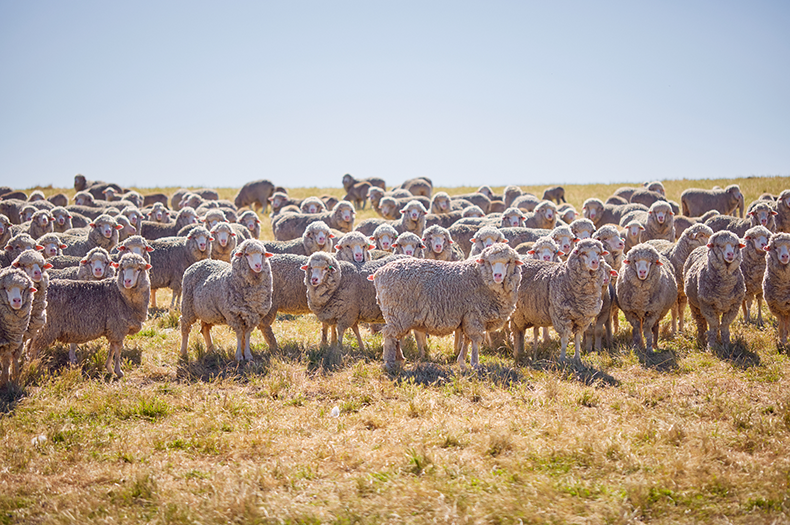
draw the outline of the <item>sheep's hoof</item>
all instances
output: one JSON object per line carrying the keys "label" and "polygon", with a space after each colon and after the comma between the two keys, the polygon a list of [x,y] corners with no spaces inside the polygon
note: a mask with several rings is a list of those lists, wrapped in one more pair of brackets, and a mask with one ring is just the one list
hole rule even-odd
{"label": "sheep's hoof", "polygon": [[384,361],[384,368],[386,372],[392,373],[396,373],[400,371],[403,367],[404,361],[396,360],[394,361]]}
{"label": "sheep's hoof", "polygon": [[118,368],[114,370],[115,374],[119,379],[123,377],[124,375],[124,374],[120,368]]}

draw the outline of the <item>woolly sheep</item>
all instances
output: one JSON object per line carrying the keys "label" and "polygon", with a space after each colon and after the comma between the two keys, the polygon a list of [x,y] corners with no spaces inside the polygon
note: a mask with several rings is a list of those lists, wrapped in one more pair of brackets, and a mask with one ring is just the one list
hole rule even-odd
{"label": "woolly sheep", "polygon": [[5,386],[11,378],[16,377],[15,357],[23,343],[23,339],[29,324],[33,303],[35,290],[32,279],[23,271],[15,268],[5,268],[0,271],[0,387]]}
{"label": "woolly sheep", "polygon": [[63,255],[85,256],[93,247],[100,247],[110,251],[118,242],[119,230],[123,228],[114,218],[108,215],[101,215],[88,225],[89,230],[87,236],[77,235],[71,235],[67,233],[60,234],[60,238],[67,247],[63,249]]}
{"label": "woolly sheep", "polygon": [[524,222],[526,217],[522,211],[518,208],[514,207],[510,207],[503,211],[499,227],[526,227]]}
{"label": "woolly sheep", "polygon": [[260,209],[261,213],[266,213],[269,203],[269,199],[274,192],[274,185],[271,181],[264,179],[252,181],[245,184],[239,191],[233,200],[236,207],[241,208],[247,206],[251,207],[254,212]]}
{"label": "woolly sheep", "polygon": [[555,242],[566,259],[576,242],[576,237],[575,235],[569,226],[557,226],[548,234]]}
{"label": "woolly sheep", "polygon": [[682,214],[689,217],[694,217],[702,215],[706,212],[714,209],[725,215],[734,215],[736,208],[739,212],[739,215],[742,219],[744,215],[744,198],[738,185],[734,184],[724,189],[715,189],[709,190],[694,188],[686,189],[681,195]]}
{"label": "woolly sheep", "polygon": [[47,200],[57,207],[64,207],[68,204],[69,200],[67,196],[62,193],[58,193],[48,197]]}
{"label": "woolly sheep", "polygon": [[[401,215],[400,219],[388,223],[399,233],[409,231],[421,236],[425,228],[427,210],[419,201],[413,200],[405,208],[400,211]],[[383,219],[367,219],[359,224],[355,229],[370,237],[378,226],[385,223]]]}
{"label": "woolly sheep", "polygon": [[279,241],[285,241],[295,239],[301,237],[308,225],[314,222],[322,221],[330,227],[339,230],[345,234],[354,229],[354,222],[355,212],[352,204],[346,201],[340,201],[332,210],[324,213],[310,214],[304,214],[298,213],[281,215],[272,220],[273,231],[275,239]]}
{"label": "woolly sheep", "polygon": [[230,263],[232,255],[237,245],[237,236],[228,222],[220,222],[213,227],[210,232],[213,239],[211,247],[211,259],[224,261]]}
{"label": "woolly sheep", "polygon": [[304,256],[291,254],[276,254],[269,258],[272,277],[272,301],[270,310],[262,318],[258,326],[266,341],[270,352],[278,351],[278,344],[271,326],[277,318],[278,312],[283,314],[298,315],[311,313],[307,300],[307,290],[304,280],[304,271],[300,268],[307,263],[308,258]]}
{"label": "woolly sheep", "polygon": [[533,212],[534,210],[541,201],[534,195],[530,193],[525,193],[516,198],[510,205],[511,207],[515,207],[520,209],[526,212]]}
{"label": "woolly sheep", "polygon": [[33,249],[38,251],[42,251],[44,247],[39,244],[27,234],[20,234],[9,239],[4,249],[4,253],[0,254],[0,267],[8,267],[23,251]]}
{"label": "woolly sheep", "polygon": [[438,192],[433,195],[431,200],[429,209],[431,214],[444,214],[459,210],[461,206],[454,206],[449,195],[445,192]]}
{"label": "woolly sheep", "polygon": [[422,258],[424,250],[426,249],[419,236],[411,232],[405,232],[400,234],[392,245],[394,250],[394,254],[400,254],[410,256],[417,258]]}
{"label": "woolly sheep", "polygon": [[398,236],[397,230],[389,224],[380,224],[374,231],[369,240],[374,243],[377,249],[382,251],[391,252],[393,251],[393,246]]}
{"label": "woolly sheep", "polygon": [[707,347],[712,350],[720,334],[721,342],[725,346],[730,344],[729,327],[735,318],[745,295],[745,287],[743,274],[740,268],[742,244],[736,235],[727,231],[721,231],[713,234],[710,238],[707,246],[696,248],[689,256],[684,266],[684,288],[692,314],[697,326],[697,338],[699,345],[703,345],[703,337],[707,328]]}
{"label": "woolly sheep", "polygon": [[28,234],[35,239],[37,239],[45,234],[54,232],[54,218],[48,210],[38,210],[32,215],[30,223],[27,229]]}
{"label": "woolly sheep", "polygon": [[46,322],[47,292],[50,277],[47,272],[51,267],[40,253],[34,250],[25,250],[13,262],[11,266],[24,271],[33,283],[34,293],[29,323],[23,337],[23,342],[13,354],[11,365],[11,378],[15,378],[20,359],[23,353],[25,343],[34,337]]}
{"label": "woolly sheep", "polygon": [[545,190],[542,197],[543,200],[551,201],[555,201],[558,205],[562,202],[566,202],[565,197],[565,192],[564,188],[560,186],[555,186],[557,187],[552,187]]}
{"label": "woolly sheep", "polygon": [[231,263],[213,260],[204,260],[196,263],[184,272],[183,281],[180,324],[182,337],[181,354],[186,359],[189,333],[192,325],[197,320],[201,320],[201,331],[208,351],[213,348],[210,332],[212,325],[225,324],[235,331],[237,340],[236,361],[253,360],[250,348],[251,332],[269,311],[272,301],[272,282],[271,267],[267,259],[273,255],[267,252],[263,243],[259,240],[249,239],[241,243],[233,255]]}
{"label": "woolly sheep", "polygon": [[[166,206],[160,203],[154,203],[148,211],[147,217],[148,221],[153,222],[164,224],[171,222],[170,220],[171,212],[166,207]],[[179,210],[181,209],[179,206]]]}
{"label": "woolly sheep", "polygon": [[118,241],[119,243],[125,240],[131,236],[138,234],[137,229],[132,225],[127,217],[123,215],[116,216],[116,221],[121,227],[118,231]]}
{"label": "woolly sheep", "polygon": [[126,253],[132,253],[141,256],[148,263],[150,263],[150,252],[154,251],[154,249],[144,237],[138,235],[136,236],[131,236],[116,247],[117,253],[110,254],[115,263]]}
{"label": "woolly sheep", "polygon": [[544,236],[537,239],[526,253],[530,258],[551,262],[561,262],[560,257],[561,252],[556,242],[549,236]]}
{"label": "woolly sheep", "polygon": [[201,226],[193,228],[187,237],[167,237],[150,241],[150,246],[155,249],[151,253],[151,263],[153,267],[151,271],[151,306],[156,309],[156,291],[160,288],[170,288],[173,292],[170,306],[171,310],[181,294],[183,274],[187,268],[196,262],[210,258],[212,239],[208,230]]}
{"label": "woolly sheep", "polygon": [[633,219],[623,226],[623,235],[625,242],[624,253],[628,253],[634,246],[641,243],[641,235],[645,228],[645,227],[639,220]]}
{"label": "woolly sheep", "polygon": [[790,190],[783,190],[780,194],[776,202],[776,207],[777,215],[775,216],[776,228],[776,232],[790,233]]}
{"label": "woolly sheep", "polygon": [[56,233],[50,233],[40,237],[36,242],[43,247],[42,254],[45,258],[62,255],[62,250],[67,247],[60,239],[59,235]]}
{"label": "woolly sheep", "polygon": [[617,304],[633,328],[633,345],[639,348],[646,348],[648,352],[653,352],[653,346],[658,344],[659,328],[660,321],[670,310],[677,300],[677,284],[669,260],[664,257],[651,245],[642,243],[630,250],[620,269],[616,283]]}
{"label": "woolly sheep", "polygon": [[747,230],[755,226],[761,225],[773,232],[776,231],[776,222],[774,216],[778,215],[769,202],[761,201],[749,210],[746,218],[741,219],[728,215],[723,215],[719,214],[704,221],[714,232],[724,230],[730,231],[741,237],[745,234]]}
{"label": "woolly sheep", "polygon": [[496,243],[508,243],[508,242],[503,233],[497,228],[490,226],[484,226],[477,231],[471,239],[472,247],[467,258],[477,257],[485,249]]}
{"label": "woolly sheep", "polygon": [[176,236],[182,228],[201,223],[195,210],[191,206],[186,206],[181,208],[174,222],[163,223],[159,223],[152,221],[143,221],[141,226],[140,235],[150,240],[154,240],[166,237]]}
{"label": "woolly sheep", "polygon": [[504,188],[503,194],[503,200],[506,207],[511,207],[515,199],[524,194],[523,190],[517,186],[509,185]]}
{"label": "woolly sheep", "polygon": [[569,226],[574,235],[575,238],[581,240],[591,238],[596,230],[595,224],[590,219],[582,218],[572,222]]}
{"label": "woolly sheep", "polygon": [[347,173],[343,176],[342,181],[343,187],[347,192],[351,187],[360,182],[365,182],[369,183],[372,187],[376,187],[384,190],[386,187],[385,180],[381,178],[377,177],[372,177],[360,179],[355,179],[352,175]]}
{"label": "woolly sheep", "polygon": [[108,252],[101,247],[94,247],[79,261],[79,265],[59,270],[50,270],[50,275],[53,279],[76,280],[100,280],[113,277],[114,273],[113,262]]}
{"label": "woolly sheep", "polygon": [[465,258],[463,252],[454,242],[448,230],[437,225],[428,228],[423,232],[422,241],[427,248],[424,252],[424,259],[430,259],[448,261],[459,261]]}
{"label": "woolly sheep", "polygon": [[770,311],[777,318],[779,341],[781,346],[785,346],[790,332],[790,264],[790,233],[777,233],[772,236],[768,248],[768,253],[763,283],[763,291],[766,302]]}
{"label": "woolly sheep", "polygon": [[674,214],[669,204],[664,201],[657,201],[652,204],[647,212],[647,220],[644,225],[645,229],[641,232],[640,237],[641,242],[645,242],[656,239],[663,239],[671,242],[675,240],[674,221]]}
{"label": "woolly sheep", "polygon": [[658,192],[652,191],[645,188],[637,190],[632,194],[629,200],[630,203],[637,203],[649,207],[656,202],[661,201],[666,201],[665,196]]}
{"label": "woolly sheep", "polygon": [[[498,243],[482,251],[478,258],[457,262],[411,259],[400,260],[389,263],[373,274],[377,297],[386,324],[381,332],[384,337],[384,366],[391,367],[404,361],[399,341],[413,328],[421,354],[425,354],[425,334],[448,335],[459,329],[465,340],[472,342],[471,363],[475,368],[479,365],[478,351],[485,332],[500,329],[514,311],[520,279],[519,267],[523,264],[516,252],[506,244]],[[466,344],[458,355],[458,363],[464,367],[466,358]]]}
{"label": "woolly sheep", "polygon": [[386,196],[381,199],[377,211],[382,218],[389,220],[397,220],[402,215],[402,211],[411,205],[415,201],[419,203],[427,210],[430,206],[430,201],[423,197],[417,197],[409,195],[408,197],[396,198],[390,196]]}
{"label": "woolly sheep", "polygon": [[630,204],[621,206],[609,205],[604,205],[603,202],[596,198],[590,198],[584,201],[582,214],[585,218],[589,219],[598,227],[607,224],[620,224],[622,216],[633,210],[640,210],[647,211],[647,207],[640,204]]}
{"label": "woolly sheep", "polygon": [[529,228],[553,229],[555,227],[557,219],[557,212],[555,204],[550,201],[541,201],[535,208],[533,213],[525,218],[523,226]]}
{"label": "woolly sheep", "polygon": [[248,210],[241,214],[238,218],[238,223],[242,225],[247,228],[251,235],[251,237],[256,239],[260,238],[261,222],[257,215],[254,211]]}
{"label": "woolly sheep", "polygon": [[742,305],[745,320],[747,323],[751,322],[750,313],[753,301],[756,296],[758,309],[757,320],[758,326],[763,327],[762,315],[763,281],[766,265],[766,254],[772,233],[769,229],[763,226],[755,226],[747,231],[744,237],[745,246],[741,251],[742,258],[741,269],[744,276],[745,290],[745,296]]}
{"label": "woolly sheep", "polygon": [[345,234],[339,238],[334,247],[337,253],[335,255],[338,261],[343,261],[357,263],[362,263],[371,259],[369,252],[374,246],[370,244],[368,237],[357,231],[353,231]]}
{"label": "woolly sheep", "polygon": [[335,235],[332,233],[330,228],[322,221],[317,221],[309,224],[305,230],[301,237],[287,241],[266,241],[268,251],[275,254],[289,253],[299,255],[308,256],[318,251],[332,252],[333,248]]}
{"label": "woolly sheep", "polygon": [[569,204],[564,204],[559,206],[557,210],[558,220],[558,226],[560,221],[564,222],[565,224],[569,224],[579,217],[579,214],[573,206]]}

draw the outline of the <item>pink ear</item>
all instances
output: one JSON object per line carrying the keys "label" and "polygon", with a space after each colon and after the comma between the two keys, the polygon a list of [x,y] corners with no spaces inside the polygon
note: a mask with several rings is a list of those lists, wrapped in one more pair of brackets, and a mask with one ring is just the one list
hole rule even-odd
{"label": "pink ear", "polygon": [[213,242],[215,239],[213,237],[209,237],[208,240],[209,241]]}
{"label": "pink ear", "polygon": [[369,244],[368,247],[369,251],[370,250],[376,249],[376,245],[372,244]]}
{"label": "pink ear", "polygon": [[304,265],[299,268],[304,271],[308,270],[308,265]]}
{"label": "pink ear", "polygon": [[342,248],[342,246],[338,244],[339,245],[335,245],[334,248],[335,250],[340,251]]}
{"label": "pink ear", "polygon": [[449,244],[453,244],[455,242],[453,240],[449,240]]}
{"label": "pink ear", "polygon": [[13,262],[12,265],[15,268],[19,268],[20,264],[17,262]]}
{"label": "pink ear", "polygon": [[663,266],[663,263],[660,261],[656,261],[656,264],[659,266]]}
{"label": "pink ear", "polygon": [[241,252],[237,252],[233,255],[235,255],[235,257],[239,258],[243,256],[243,253]]}
{"label": "pink ear", "polygon": [[709,248],[713,248],[713,244],[712,243],[708,243],[706,246]]}
{"label": "pink ear", "polygon": [[68,219],[72,219],[73,217],[70,215],[67,216]]}
{"label": "pink ear", "polygon": [[746,245],[741,243],[739,243],[739,246],[741,249],[746,247]]}
{"label": "pink ear", "polygon": [[367,280],[372,281],[374,281],[374,275],[370,274],[372,275],[367,276]]}
{"label": "pink ear", "polygon": [[626,260],[621,261],[624,263],[622,264],[630,264],[630,261],[626,259]]}
{"label": "pink ear", "polygon": [[152,266],[151,264],[146,264],[146,265],[145,269],[148,270],[149,270],[153,267]]}
{"label": "pink ear", "polygon": [[376,240],[374,236],[372,236],[368,238],[370,239],[368,240],[375,242],[375,240]]}
{"label": "pink ear", "polygon": [[40,245],[36,245],[35,248],[38,251],[42,251],[44,250],[44,246]]}
{"label": "pink ear", "polygon": [[771,211],[771,215],[778,215],[778,212],[774,211]]}
{"label": "pink ear", "polygon": [[230,235],[233,237],[237,236],[236,235],[236,233],[231,233]]}
{"label": "pink ear", "polygon": [[520,260],[516,260],[515,263],[516,266],[520,266],[524,264],[524,262]]}
{"label": "pink ear", "polygon": [[[118,268],[119,267],[119,263],[115,262],[111,262],[110,264],[115,268]],[[87,265],[87,262],[86,263]]]}
{"label": "pink ear", "polygon": [[407,210],[400,210],[401,215],[402,214],[406,214],[407,212]]}
{"label": "pink ear", "polygon": [[37,289],[33,287],[31,287],[30,289],[29,287],[29,292],[33,293],[37,292]]}
{"label": "pink ear", "polygon": [[476,262],[480,264],[484,263],[484,260],[482,259],[476,259]]}
{"label": "pink ear", "polygon": [[154,248],[150,246],[146,246],[146,250],[147,252],[151,252],[155,250]]}
{"label": "pink ear", "polygon": [[610,270],[610,275],[615,276],[619,275],[618,274],[618,272],[614,270]]}
{"label": "pink ear", "polygon": [[769,251],[770,247],[769,245],[766,245],[764,249],[765,251]]}
{"label": "pink ear", "polygon": [[273,257],[274,254],[269,252],[264,252],[264,257],[267,258]]}
{"label": "pink ear", "polygon": [[600,254],[603,256],[608,255],[609,253],[609,252],[605,250]]}
{"label": "pink ear", "polygon": [[49,263],[46,263],[43,267],[44,271],[45,270],[49,269],[53,267],[53,265]]}
{"label": "pink ear", "polygon": [[128,250],[127,249],[127,247],[122,245],[123,246],[119,246],[116,248],[120,251]]}
{"label": "pink ear", "polygon": [[89,225],[91,228],[95,228],[96,226],[96,224],[94,223],[89,223]]}
{"label": "pink ear", "polygon": [[327,237],[331,238],[335,238],[336,237],[332,234],[328,234],[330,235]]}
{"label": "pink ear", "polygon": [[528,252],[527,253],[531,255],[535,253],[535,251],[533,250],[528,250]]}

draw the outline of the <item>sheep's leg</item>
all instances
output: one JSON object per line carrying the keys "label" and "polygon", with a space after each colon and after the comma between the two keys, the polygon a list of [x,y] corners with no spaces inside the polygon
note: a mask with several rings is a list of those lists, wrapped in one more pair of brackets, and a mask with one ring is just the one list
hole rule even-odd
{"label": "sheep's leg", "polygon": [[524,350],[524,336],[525,332],[512,326],[513,338],[513,343],[514,361],[517,365],[519,361]]}
{"label": "sheep's leg", "polygon": [[71,365],[76,365],[78,361],[77,358],[76,352],[77,348],[77,344],[71,343],[69,347],[69,361]]}
{"label": "sheep's leg", "polygon": [[708,325],[707,338],[707,347],[711,352],[715,347],[717,343],[717,337],[719,333],[720,325],[719,317],[715,311],[701,310],[701,314],[704,318]]}
{"label": "sheep's leg", "polygon": [[685,310],[688,300],[685,294],[682,298],[679,294],[677,302],[678,314],[678,330],[682,333],[684,333],[684,328]]}
{"label": "sheep's leg", "polygon": [[359,348],[362,352],[363,351],[365,350],[365,346],[361,336],[358,324],[359,323],[355,323],[351,328],[356,336],[358,343]]}
{"label": "sheep's leg", "polygon": [[418,347],[420,355],[420,359],[425,359],[427,352],[427,338],[426,333],[418,330],[413,330],[414,337]]}
{"label": "sheep's leg", "polygon": [[123,345],[122,341],[115,344],[114,357],[115,372],[116,376],[120,378],[124,376],[124,375],[121,369],[121,356]]}
{"label": "sheep's leg", "polygon": [[152,309],[156,309],[157,307],[156,298],[156,294],[157,290],[155,289],[151,289],[150,292],[150,305]]}
{"label": "sheep's leg", "polygon": [[336,324],[332,328],[331,346],[337,346],[338,348],[342,348],[342,344],[345,331],[345,327],[340,328]]}
{"label": "sheep's leg", "polygon": [[533,328],[533,343],[536,349],[539,340],[540,332],[540,328],[536,326],[534,327]]}
{"label": "sheep's leg", "polygon": [[758,295],[757,293],[757,300],[758,316],[757,323],[760,328],[764,326],[763,322],[761,309],[762,305],[763,294],[759,293]]}
{"label": "sheep's leg", "polygon": [[170,309],[171,311],[174,307],[178,299],[180,305],[180,302],[181,292],[180,288],[177,290],[174,289],[172,295],[171,300]]}
{"label": "sheep's leg", "polygon": [[482,337],[479,336],[472,339],[471,344],[471,350],[470,363],[472,367],[476,369],[479,368],[479,346],[482,341]]}
{"label": "sheep's leg", "polygon": [[550,339],[549,332],[549,327],[545,326],[543,328],[542,326],[543,342],[544,344],[549,343]]}
{"label": "sheep's leg", "polygon": [[673,338],[677,334],[678,306],[677,301],[671,307],[671,331]]}
{"label": "sheep's leg", "polygon": [[[607,348],[611,348],[613,343],[612,342],[613,340],[612,321],[611,317],[606,320],[604,325],[605,331]],[[600,348],[596,348],[596,350],[600,351]]]}
{"label": "sheep's leg", "polygon": [[704,335],[707,331],[707,322],[705,318],[699,309],[691,306],[691,312],[694,319],[697,327],[697,343],[700,348],[704,348]]}
{"label": "sheep's leg", "polygon": [[635,348],[643,348],[642,331],[642,319],[637,316],[632,312],[625,312],[626,319],[632,326],[632,343]]}
{"label": "sheep's leg", "polygon": [[[613,300],[611,305],[611,309],[609,329],[609,333],[612,333],[612,326],[615,333],[619,331],[619,308],[615,305]],[[608,345],[611,346],[611,339]]]}
{"label": "sheep's leg", "polygon": [[244,344],[245,342],[244,351],[244,356],[247,361],[253,361],[253,356],[251,352],[251,339],[252,329],[250,329],[244,333]]}
{"label": "sheep's leg", "polygon": [[385,368],[390,369],[396,368],[398,364],[402,364],[405,360],[403,356],[398,337],[385,336],[384,340],[383,351],[384,364]]}
{"label": "sheep's leg", "polygon": [[0,387],[4,387],[8,383],[9,379],[9,372],[11,357],[10,353],[6,351],[3,351],[3,355],[0,358]]}
{"label": "sheep's leg", "polygon": [[565,363],[566,359],[566,351],[569,340],[569,336],[563,333],[560,337],[561,346],[560,361]]}
{"label": "sheep's leg", "polygon": [[258,327],[261,331],[268,346],[270,352],[278,352],[278,345],[274,334],[271,325],[263,325],[263,324]]}
{"label": "sheep's leg", "polygon": [[205,343],[207,352],[213,350],[213,343],[211,338],[211,334],[210,332],[212,325],[201,321],[201,332],[203,336]]}
{"label": "sheep's leg", "polygon": [[457,363],[462,370],[466,367],[466,359],[467,349],[469,342],[469,338],[463,337],[460,351],[459,351],[457,359]]}
{"label": "sheep's leg", "polygon": [[322,331],[321,346],[326,346],[327,344],[328,339],[327,337],[327,333],[329,329],[329,325],[326,323],[322,323]]}
{"label": "sheep's leg", "polygon": [[742,302],[742,306],[744,322],[746,324],[750,324],[750,314],[751,302],[752,302],[750,298],[745,298]]}
{"label": "sheep's leg", "polygon": [[737,316],[739,308],[736,306],[728,311],[723,313],[721,317],[720,332],[721,334],[722,344],[726,346],[730,346],[730,326],[734,321]]}
{"label": "sheep's leg", "polygon": [[575,334],[575,345],[574,362],[577,364],[581,364],[581,344],[582,330],[578,330]]}

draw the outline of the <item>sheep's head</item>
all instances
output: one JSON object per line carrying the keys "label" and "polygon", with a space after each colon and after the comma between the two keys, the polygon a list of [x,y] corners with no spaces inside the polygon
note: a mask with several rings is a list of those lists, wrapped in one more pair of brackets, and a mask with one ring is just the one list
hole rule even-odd
{"label": "sheep's head", "polygon": [[777,209],[781,206],[786,206],[784,207],[790,208],[790,190],[783,190],[780,194],[777,203]]}
{"label": "sheep's head", "polygon": [[[168,223],[170,215],[170,211],[166,208],[161,203],[157,202],[152,207],[148,215],[149,220],[156,222],[163,223]],[[181,206],[182,210],[185,206],[185,204]]]}
{"label": "sheep's head", "polygon": [[305,273],[305,285],[315,288],[323,284],[329,280],[330,276],[335,276],[339,279],[341,272],[340,265],[336,258],[328,253],[318,252],[311,255],[306,265],[300,266]]}
{"label": "sheep's head", "polygon": [[604,210],[604,205],[602,201],[595,198],[591,198],[586,200],[583,204],[583,217],[590,220],[594,222],[594,223],[598,221],[602,215]]}
{"label": "sheep's head", "polygon": [[236,234],[228,222],[219,222],[212,228],[210,232],[212,236],[219,245],[224,248],[235,243]]}
{"label": "sheep's head", "polygon": [[593,221],[588,219],[577,219],[570,224],[570,228],[574,235],[578,239],[586,239],[591,238],[596,229]]}
{"label": "sheep's head", "polygon": [[329,251],[332,247],[332,240],[334,237],[329,227],[322,221],[315,221],[310,223],[303,234],[303,243],[306,250],[310,253],[317,251]]}
{"label": "sheep's head", "polygon": [[288,195],[282,192],[276,192],[268,199],[271,205],[274,210],[278,210],[284,206],[289,200]]}
{"label": "sheep's head", "polygon": [[201,226],[202,227],[196,227],[191,230],[187,236],[187,239],[193,242],[200,252],[205,252],[210,249],[210,242],[214,240],[211,236],[208,230]]}
{"label": "sheep's head", "polygon": [[355,180],[350,174],[345,174],[342,179],[342,183],[345,189],[346,188],[347,188],[354,184]]}
{"label": "sheep's head", "polygon": [[340,238],[335,246],[338,260],[344,260],[350,262],[363,262],[371,259],[368,250],[375,247],[369,244],[369,241],[366,236],[359,232],[354,231],[346,234]]}
{"label": "sheep's head", "polygon": [[764,255],[767,250],[772,234],[770,230],[763,226],[756,226],[751,228],[745,233],[744,240],[749,247],[761,255]]}
{"label": "sheep's head", "polygon": [[54,222],[54,218],[53,218],[48,210],[40,210],[35,212],[31,218],[32,221],[42,228],[47,228],[51,224],[49,223]]}
{"label": "sheep's head", "polygon": [[503,286],[508,293],[512,293],[516,291],[521,279],[521,273],[517,267],[524,265],[517,252],[506,244],[496,243],[479,254],[475,260],[479,267],[484,280],[489,287],[496,288]]}
{"label": "sheep's head", "polygon": [[453,243],[453,242],[449,233],[446,229],[437,225],[433,225],[424,231],[422,241],[425,244],[430,248],[433,253],[438,254],[442,253],[445,249],[447,247]]}
{"label": "sheep's head", "polygon": [[142,217],[141,212],[137,208],[127,207],[122,213],[129,221],[133,226],[137,226]]}
{"label": "sheep's head", "polygon": [[547,223],[553,228],[553,226],[556,221],[556,215],[557,211],[556,206],[553,202],[549,201],[543,201],[535,208],[534,212],[538,215],[542,215],[542,222]]}
{"label": "sheep's head", "polygon": [[647,190],[659,193],[664,197],[666,197],[666,193],[665,189],[663,185],[660,181],[653,181],[645,184]]}
{"label": "sheep's head", "polygon": [[573,207],[569,205],[562,209],[563,210],[558,210],[558,218],[565,222],[565,223],[569,224],[578,218],[579,216],[578,212]]}
{"label": "sheep's head", "polygon": [[[213,209],[208,211],[203,218],[203,221],[207,229],[212,230],[218,224],[222,222],[226,222],[227,219],[223,211],[218,209]],[[193,224],[198,222],[197,216],[195,214],[195,221],[188,224]],[[185,217],[180,214],[185,210],[181,210],[179,213],[179,217]],[[187,215],[191,218],[190,214]]]}
{"label": "sheep's head", "polygon": [[274,255],[266,251],[264,243],[255,239],[247,239],[237,247],[233,257],[234,261],[245,261],[249,269],[256,274],[260,274],[269,263],[266,260]]}
{"label": "sheep's head", "polygon": [[138,235],[130,237],[117,247],[118,251],[122,253],[130,253],[138,255],[146,259],[146,254],[156,250],[151,246],[149,245],[145,238]]}
{"label": "sheep's head", "polygon": [[238,219],[239,223],[246,227],[251,233],[254,233],[260,221],[255,212],[249,211],[245,211]]}
{"label": "sheep's head", "polygon": [[102,214],[88,225],[93,229],[99,232],[103,236],[108,239],[112,239],[114,235],[117,235],[116,231],[123,228],[112,216]]}
{"label": "sheep's head", "polygon": [[369,188],[367,196],[370,201],[374,203],[378,204],[384,195],[384,190],[375,186]]}
{"label": "sheep's head", "polygon": [[93,195],[86,191],[80,191],[75,194],[73,198],[76,205],[81,206],[89,206],[94,204],[94,200]]}
{"label": "sheep's head", "polygon": [[777,233],[772,236],[766,250],[768,250],[773,266],[787,267],[790,262],[790,234],[786,233]]}
{"label": "sheep's head", "polygon": [[533,259],[540,260],[548,262],[553,261],[557,261],[558,255],[561,253],[558,245],[551,237],[545,236],[536,240],[532,248],[527,252],[531,257]]}
{"label": "sheep's head", "polygon": [[369,240],[376,243],[378,249],[385,251],[390,251],[393,249],[393,245],[398,235],[396,230],[391,226],[387,224],[383,224],[378,226]]}
{"label": "sheep's head", "polygon": [[665,201],[655,201],[650,207],[648,211],[648,221],[651,217],[660,225],[662,225],[674,216],[670,204]]}
{"label": "sheep's head", "polygon": [[19,234],[19,235],[12,237],[5,246],[5,250],[9,253],[10,257],[14,259],[26,250],[30,250],[43,251],[44,247],[39,244],[31,237],[27,234]]}
{"label": "sheep's head", "polygon": [[645,228],[640,222],[636,220],[631,220],[625,227],[625,231],[626,239],[633,244],[638,244],[641,236],[641,232],[645,230]]}
{"label": "sheep's head", "polygon": [[691,249],[693,249],[697,247],[706,245],[709,239],[713,234],[712,228],[702,223],[698,223],[691,226],[685,230],[678,241],[678,243],[684,242],[688,243]]}
{"label": "sheep's head", "polygon": [[396,238],[396,242],[392,245],[396,253],[416,257],[421,256],[421,250],[427,249],[418,236],[411,232],[405,232]]}
{"label": "sheep's head", "polygon": [[471,205],[464,208],[462,213],[462,217],[467,218],[480,218],[485,216],[485,214],[479,206],[475,205]]}
{"label": "sheep's head", "polygon": [[80,264],[88,267],[92,277],[97,280],[105,278],[108,268],[112,263],[112,262],[107,251],[99,247],[97,247],[90,250],[84,258],[80,260]]}
{"label": "sheep's head", "polygon": [[343,200],[337,203],[333,209],[333,214],[337,217],[343,222],[349,224],[353,224],[355,216],[355,211],[353,205],[348,201]]}
{"label": "sheep's head", "polygon": [[588,270],[592,273],[598,271],[603,257],[609,253],[604,248],[600,241],[593,239],[583,239],[578,242],[569,257],[569,263],[580,263],[584,269]]}
{"label": "sheep's head", "polygon": [[451,201],[449,195],[445,192],[439,192],[433,195],[431,204],[431,208],[432,212],[437,214],[444,213],[448,213],[451,209]]}
{"label": "sheep's head", "polygon": [[62,249],[65,249],[67,246],[61,242],[57,234],[50,233],[40,237],[37,241],[39,245],[43,246],[42,255],[46,258],[58,255],[60,255]]}
{"label": "sheep's head", "polygon": [[477,191],[477,193],[484,194],[487,198],[492,199],[494,198],[494,194],[490,187],[486,185],[482,185],[484,186],[479,187]]}
{"label": "sheep's head", "polygon": [[525,217],[523,212],[519,208],[511,207],[506,209],[503,213],[502,218],[502,227],[523,227]]}
{"label": "sheep's head", "polygon": [[653,272],[660,271],[656,269],[664,264],[660,261],[660,255],[656,249],[651,245],[647,244],[640,244],[630,250],[626,259],[622,262],[626,265],[635,273],[639,280],[645,281],[651,273],[651,269]]}
{"label": "sheep's head", "polygon": [[625,248],[625,241],[621,237],[616,227],[612,225],[605,225],[599,229],[594,233],[593,238],[601,241],[605,249],[612,253],[619,253]]}
{"label": "sheep's head", "polygon": [[319,198],[315,197],[309,197],[302,202],[301,207],[301,211],[305,213],[313,214],[320,213],[326,211],[326,208],[324,204]]}
{"label": "sheep's head", "polygon": [[507,240],[499,229],[490,226],[486,226],[477,231],[470,241],[477,246],[480,251],[491,246],[496,243],[507,243]]}
{"label": "sheep's head", "polygon": [[13,310],[22,313],[25,305],[29,305],[32,297],[31,294],[35,292],[34,284],[30,277],[23,271],[19,270],[9,271],[8,270],[0,274],[0,286],[4,292],[0,296],[10,307]]}
{"label": "sheep's head", "polygon": [[32,220],[33,215],[39,210],[31,205],[26,205],[21,208],[20,213],[20,222],[26,222]]}
{"label": "sheep's head", "polygon": [[553,229],[550,235],[553,240],[557,243],[559,250],[565,254],[570,254],[576,239],[570,227],[564,226]]}
{"label": "sheep's head", "polygon": [[53,267],[52,265],[46,262],[44,258],[39,252],[32,250],[26,250],[19,255],[13,262],[11,266],[22,270],[31,278],[34,283],[38,283],[42,280],[43,272]]}
{"label": "sheep's head", "polygon": [[[112,266],[117,269],[117,282],[127,290],[134,288],[141,282],[147,282],[147,271],[151,269],[151,265],[144,260],[141,256],[134,254],[124,254],[118,263],[112,263]],[[145,275],[145,279],[141,280],[141,275]]]}
{"label": "sheep's head", "polygon": [[750,221],[753,226],[760,225],[765,227],[769,225],[772,221],[773,216],[777,215],[777,213],[768,202],[760,202],[753,206],[752,210],[748,214],[750,218]]}
{"label": "sheep's head", "polygon": [[708,260],[714,262],[714,264],[723,266],[731,273],[735,271],[740,267],[741,259],[741,248],[746,247],[740,241],[737,235],[727,230],[723,230],[713,234],[710,238],[707,245],[708,249]]}
{"label": "sheep's head", "polygon": [[402,209],[400,213],[405,217],[406,217],[413,222],[417,222],[428,213],[424,206],[418,200],[413,200],[408,202],[406,206]]}

